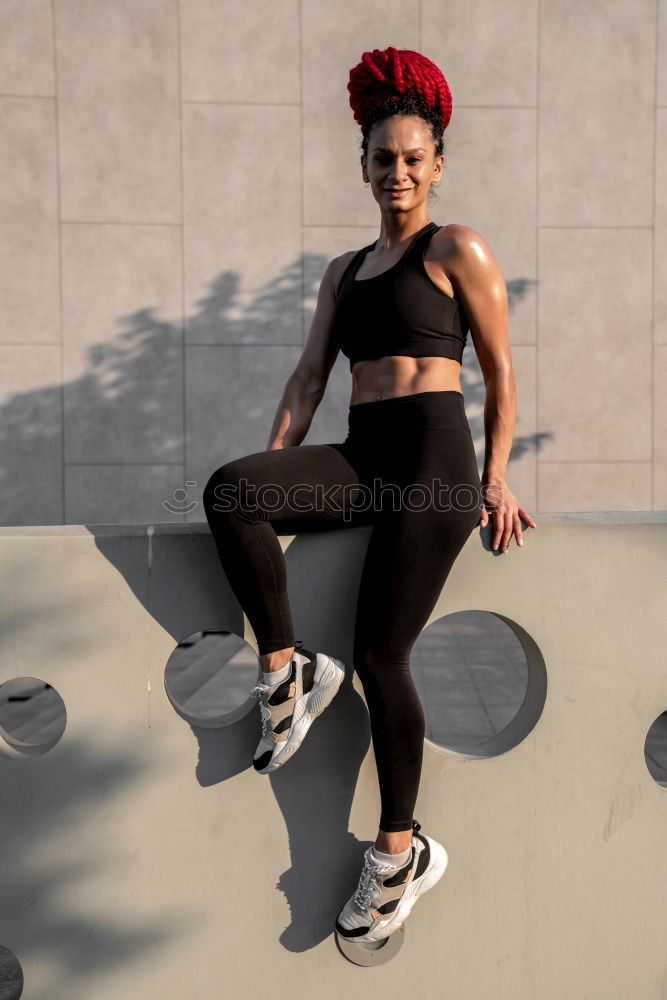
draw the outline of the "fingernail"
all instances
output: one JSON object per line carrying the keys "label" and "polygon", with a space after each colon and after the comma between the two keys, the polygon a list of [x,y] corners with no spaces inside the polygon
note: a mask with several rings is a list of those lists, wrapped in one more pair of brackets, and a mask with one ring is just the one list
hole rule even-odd
{"label": "fingernail", "polygon": [[498,548],[498,544],[497,543],[492,545],[493,550],[496,550]]}
{"label": "fingernail", "polygon": [[521,547],[523,544],[523,539],[519,539],[518,543]]}

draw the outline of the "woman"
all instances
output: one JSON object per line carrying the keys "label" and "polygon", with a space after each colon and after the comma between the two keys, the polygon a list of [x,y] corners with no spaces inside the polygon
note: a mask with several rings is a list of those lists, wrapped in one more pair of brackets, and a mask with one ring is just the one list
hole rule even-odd
{"label": "woman", "polygon": [[[522,523],[537,526],[504,483],[515,423],[515,384],[509,345],[506,286],[490,249],[480,234],[463,225],[438,226],[428,219],[427,201],[432,185],[440,184],[444,162],[443,133],[451,117],[451,92],[439,68],[418,52],[390,48],[365,53],[348,80],[349,102],[362,132],[361,173],[380,209],[380,236],[373,244],[333,259],[324,273],[307,342],[280,400],[267,449],[227,463],[211,475],[204,492],[204,506],[226,575],[253,628],[264,679],[254,690],[260,701],[264,731],[253,762],[259,773],[271,773],[293,755],[311,724],[335,696],[344,674],[342,663],[295,640],[287,594],[285,560],[276,534],[372,524],[360,582],[352,661],[362,683],[369,712],[382,806],[376,843],[366,850],[358,887],[337,916],[336,928],[340,936],[363,943],[383,939],[400,927],[417,898],[440,879],[448,862],[444,846],[422,834],[413,814],[420,779],[425,725],[422,707],[410,675],[409,653],[434,607],[453,564],[474,527],[493,521],[492,547],[505,553],[512,537],[522,545]],[[349,358],[353,384],[345,442],[301,446],[339,350]],[[460,387],[461,356],[469,329],[486,383],[486,453],[481,481]]]}

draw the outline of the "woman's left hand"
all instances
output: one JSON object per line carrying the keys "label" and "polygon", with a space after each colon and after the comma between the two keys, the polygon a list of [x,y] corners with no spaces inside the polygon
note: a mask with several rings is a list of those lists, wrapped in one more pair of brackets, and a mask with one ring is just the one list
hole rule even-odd
{"label": "woman's left hand", "polygon": [[524,509],[506,485],[504,478],[495,478],[491,480],[482,479],[482,487],[483,507],[479,522],[480,529],[488,524],[490,511],[493,518],[494,528],[492,539],[492,549],[497,550],[500,546],[500,554],[506,552],[513,534],[519,547],[523,544],[522,521],[529,527],[537,528],[537,526],[529,512]]}

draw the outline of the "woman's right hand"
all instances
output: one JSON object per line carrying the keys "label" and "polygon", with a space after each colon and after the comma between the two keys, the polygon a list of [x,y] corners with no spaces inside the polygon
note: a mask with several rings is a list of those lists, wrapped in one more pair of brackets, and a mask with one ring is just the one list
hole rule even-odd
{"label": "woman's right hand", "polygon": [[509,489],[503,477],[482,481],[483,507],[479,522],[480,529],[484,527],[489,523],[489,511],[493,517],[494,527],[492,538],[492,550],[500,549],[500,554],[506,552],[513,534],[519,547],[523,545],[523,537],[522,520],[528,527],[537,528],[536,524],[529,512],[523,508],[515,496]]}

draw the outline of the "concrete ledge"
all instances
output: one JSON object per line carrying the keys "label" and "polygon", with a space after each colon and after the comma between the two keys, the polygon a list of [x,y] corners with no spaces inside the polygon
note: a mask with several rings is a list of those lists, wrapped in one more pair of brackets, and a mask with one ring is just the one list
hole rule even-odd
{"label": "concrete ledge", "polygon": [[[180,524],[170,522],[151,524],[113,524],[25,526],[0,526],[0,538],[25,537],[69,537],[88,534],[109,536],[146,534],[150,528],[152,533],[161,535],[186,534],[209,534],[208,524],[204,521]],[[659,510],[650,511],[568,512],[549,512],[539,513],[537,525],[578,524],[605,525],[628,524],[659,524],[667,522],[667,511]]]}
{"label": "concrete ledge", "polygon": [[175,713],[163,688],[164,667],[178,642],[198,630],[224,628],[254,640],[224,577],[206,523],[0,528],[1,680],[35,676],[54,685],[68,708],[65,733],[48,755],[24,761],[0,753],[0,879],[0,942],[21,960],[30,1000],[99,1000],[126,995],[254,998],[265,989],[268,968],[275,997],[396,997],[416,988],[428,998],[493,996],[495,1000],[561,1000],[565,997],[661,999],[664,988],[664,953],[667,793],[647,771],[643,748],[648,728],[667,705],[664,651],[667,645],[667,512],[543,514],[523,546],[500,556],[488,551],[489,529],[473,533],[452,570],[431,621],[458,610],[484,610],[501,616],[537,649],[545,668],[541,710],[519,742],[484,759],[469,759],[426,744],[417,819],[447,848],[451,861],[443,881],[418,904],[407,925],[405,943],[391,963],[359,970],[342,959],[332,939],[333,918],[356,882],[363,849],[375,836],[379,800],[366,711],[349,659],[357,586],[369,528],[279,536],[286,555],[297,634],[348,663],[348,681],[293,760],[269,779],[257,775],[249,763],[260,732],[257,711],[218,731],[191,726]]}

